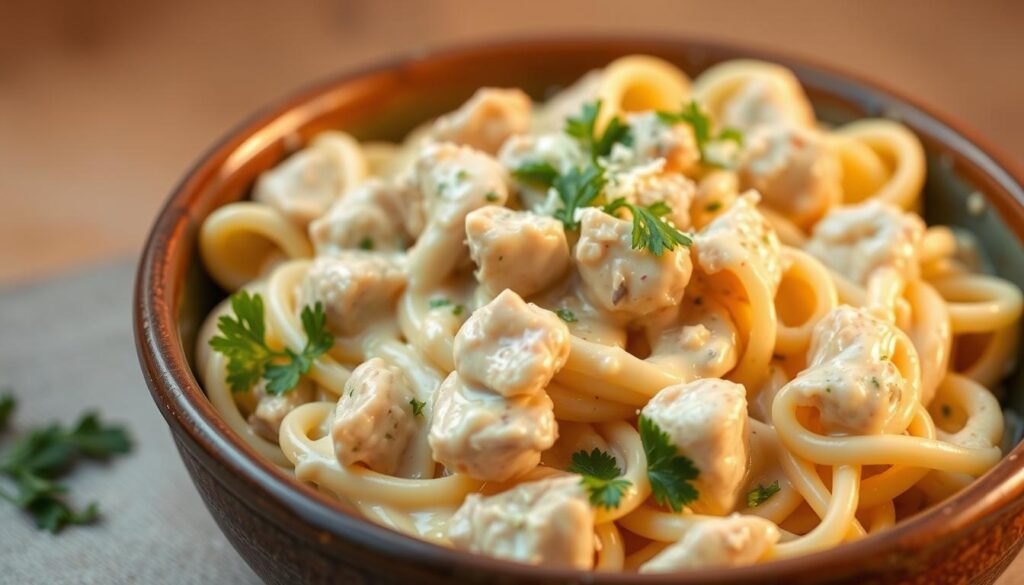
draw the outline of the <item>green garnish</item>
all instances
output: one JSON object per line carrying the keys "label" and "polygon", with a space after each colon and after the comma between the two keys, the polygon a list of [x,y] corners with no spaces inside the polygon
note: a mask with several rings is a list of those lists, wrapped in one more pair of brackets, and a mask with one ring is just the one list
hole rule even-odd
{"label": "green garnish", "polygon": [[596,123],[602,104],[601,99],[584,105],[579,116],[567,118],[564,132],[577,140],[583,148],[591,154],[591,158],[596,161],[598,157],[609,155],[615,143],[629,145],[633,142],[628,124],[622,123],[617,116],[609,121],[602,134],[597,135]]}
{"label": "green garnish", "polygon": [[415,398],[411,398],[409,404],[410,402],[414,416],[421,416],[426,403]]}
{"label": "green garnish", "polygon": [[[99,512],[97,504],[91,503],[83,510],[76,510],[64,499],[68,487],[54,480],[65,474],[81,459],[108,460],[111,456],[129,452],[132,440],[121,426],[103,425],[95,413],[85,413],[69,431],[58,424],[31,430],[16,440],[0,457],[0,471],[16,485],[17,494],[0,491],[0,497],[22,509],[32,516],[37,527],[55,533],[68,525],[90,524],[98,518]],[[7,421],[16,406],[12,396],[6,395],[0,398],[0,406],[3,410],[3,418]]]}
{"label": "green garnish", "polygon": [[657,114],[662,121],[669,124],[686,123],[692,127],[700,156],[700,161],[707,166],[724,167],[724,163],[712,160],[708,155],[707,148],[713,142],[731,141],[742,147],[743,141],[743,135],[739,130],[732,128],[726,128],[713,135],[712,132],[710,119],[697,103],[691,100],[688,104],[684,105],[679,112],[658,112]]}
{"label": "green garnish", "polygon": [[578,209],[594,205],[602,193],[605,183],[603,172],[598,166],[588,166],[583,168],[573,168],[568,173],[560,175],[555,179],[553,185],[558,194],[563,206],[554,212],[554,217],[562,222],[566,230],[574,230],[580,227],[575,213]]}
{"label": "green garnish", "polygon": [[12,394],[6,394],[0,395],[0,433],[6,430],[8,423],[16,405],[16,401]]}
{"label": "green garnish", "polygon": [[670,207],[662,201],[643,207],[628,202],[623,198],[619,198],[603,208],[606,213],[613,215],[620,209],[625,208],[631,212],[633,224],[632,235],[632,249],[646,249],[656,256],[660,256],[665,250],[673,250],[677,245],[689,246],[692,242],[688,236],[677,229],[670,223],[661,219],[672,211]]}
{"label": "green garnish", "polygon": [[364,250],[374,250],[374,243],[373,239],[368,236],[361,239],[358,244],[359,249]]}
{"label": "green garnish", "polygon": [[277,396],[288,392],[298,384],[301,375],[307,373],[313,361],[331,348],[335,337],[326,329],[326,317],[322,304],[317,302],[314,308],[304,307],[301,313],[301,321],[307,340],[301,353],[296,353],[289,348],[280,351],[271,349],[265,342],[264,308],[261,296],[242,290],[232,295],[230,300],[234,316],[224,315],[218,319],[218,329],[221,335],[210,339],[210,346],[227,357],[228,380],[233,392],[247,391],[262,378],[267,381],[266,391]]}
{"label": "green garnish", "polygon": [[460,304],[455,306],[452,309],[452,314],[456,316],[463,314],[465,310],[465,306]]}
{"label": "green garnish", "polygon": [[549,162],[527,162],[512,171],[513,176],[522,182],[545,188],[550,187],[558,176],[558,171]]}
{"label": "green garnish", "polygon": [[589,453],[583,450],[577,452],[572,455],[572,462],[568,471],[582,475],[581,484],[587,490],[590,502],[593,506],[611,509],[617,508],[625,491],[632,485],[630,481],[621,477],[622,472],[617,465],[615,459],[608,453],[595,448]]}
{"label": "green garnish", "polygon": [[566,308],[559,308],[554,311],[559,318],[565,322],[569,323],[573,323],[578,321],[578,320],[574,313],[570,310]]}
{"label": "green garnish", "polygon": [[719,201],[715,201],[710,203],[705,206],[705,211],[712,213],[717,211],[722,208],[722,203]]}
{"label": "green garnish", "polygon": [[485,196],[486,201],[490,202],[494,202],[499,201],[500,197],[497,193],[493,191],[489,191]]}
{"label": "green garnish", "polygon": [[754,489],[749,492],[746,499],[747,507],[752,508],[756,508],[773,495],[781,490],[778,479],[767,486],[760,484]]}
{"label": "green garnish", "polygon": [[698,491],[690,482],[698,477],[699,472],[690,459],[678,454],[676,447],[672,445],[669,435],[660,429],[656,423],[644,416],[639,416],[639,430],[647,461],[647,473],[655,500],[658,504],[668,506],[673,512],[680,512],[683,506],[695,501],[699,496]]}
{"label": "green garnish", "polygon": [[433,309],[443,307],[451,304],[451,300],[444,298],[437,298],[429,300],[428,304],[429,308]]}

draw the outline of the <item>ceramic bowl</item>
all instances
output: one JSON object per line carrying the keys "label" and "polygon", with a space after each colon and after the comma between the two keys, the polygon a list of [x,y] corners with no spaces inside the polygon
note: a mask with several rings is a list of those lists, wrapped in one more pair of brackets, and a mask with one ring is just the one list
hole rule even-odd
{"label": "ceramic bowl", "polygon": [[[1024,233],[1024,191],[1020,174],[957,122],[879,84],[801,60],[730,46],[676,39],[591,38],[568,40],[537,40],[481,45],[420,55],[340,76],[300,91],[252,116],[204,155],[173,192],[156,221],[141,258],[135,292],[134,317],[138,354],[151,394],[169,426],[188,471],[220,528],[257,574],[270,583],[600,583],[749,584],[753,583],[991,583],[1017,555],[1024,533],[1024,463],[1020,446],[989,472],[953,498],[881,534],[812,555],[748,567],[657,576],[563,571],[515,564],[433,546],[368,522],[261,458],[223,423],[197,383],[191,359],[196,330],[207,312],[224,294],[205,274],[197,253],[197,232],[205,217],[218,206],[246,197],[256,177],[286,157],[290,148],[329,128],[344,129],[359,138],[398,139],[419,122],[457,107],[480,86],[517,86],[537,98],[624,54],[653,54],[674,62],[692,76],[720,61],[747,56],[778,62],[792,69],[805,87],[820,119],[833,124],[868,116],[894,118],[917,133],[927,150],[926,219],[962,226],[975,232],[1001,275],[1024,285],[1024,255],[1019,244]],[[978,192],[989,202],[981,214],[966,213],[968,196]],[[1009,405],[1023,413],[1024,390],[1011,379]]]}

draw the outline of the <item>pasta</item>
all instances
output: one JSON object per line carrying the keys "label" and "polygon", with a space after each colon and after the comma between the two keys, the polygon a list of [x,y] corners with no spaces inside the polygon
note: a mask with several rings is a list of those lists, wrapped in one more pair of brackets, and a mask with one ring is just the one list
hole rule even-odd
{"label": "pasta", "polygon": [[535,104],[519,89],[481,89],[461,108],[419,128],[404,143],[358,142],[341,131],[326,132],[258,179],[252,201],[228,204],[206,218],[199,247],[209,275],[232,296],[212,312],[201,330],[196,359],[208,398],[226,421],[256,452],[386,527],[444,546],[526,563],[600,571],[669,572],[744,565],[811,553],[875,534],[958,490],[1001,459],[1005,420],[995,393],[1016,357],[1023,294],[1017,287],[964,261],[975,248],[968,238],[920,219],[924,150],[912,132],[892,120],[863,120],[831,129],[819,123],[794,74],[777,65],[752,61],[722,62],[692,80],[667,61],[631,55],[590,73],[545,103]]}

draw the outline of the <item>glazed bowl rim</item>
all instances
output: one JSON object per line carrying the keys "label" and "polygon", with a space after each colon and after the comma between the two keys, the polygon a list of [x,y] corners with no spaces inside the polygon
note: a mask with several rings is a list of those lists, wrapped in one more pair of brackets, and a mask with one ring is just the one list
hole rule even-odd
{"label": "glazed bowl rim", "polygon": [[[810,73],[835,78],[915,111],[944,135],[935,139],[978,168],[1010,196],[1015,207],[1024,208],[1024,176],[1003,156],[960,123],[922,103],[874,82],[814,61],[732,43],[706,41],[689,37],[589,36],[547,37],[469,43],[425,52],[417,52],[319,81],[273,102],[233,129],[206,152],[174,189],[155,222],[143,250],[136,277],[133,319],[138,357],[153,398],[172,430],[187,433],[192,442],[230,471],[249,480],[249,488],[276,503],[318,533],[357,544],[382,557],[448,572],[453,567],[526,579],[583,580],[594,583],[723,583],[780,580],[810,573],[835,571],[844,566],[854,572],[857,559],[880,557],[899,551],[911,554],[957,536],[1024,497],[1024,443],[1018,444],[989,472],[946,501],[882,533],[816,553],[742,568],[700,570],[666,575],[585,572],[524,565],[442,547],[404,535],[349,514],[329,498],[304,485],[257,454],[221,420],[190,369],[180,339],[177,315],[179,290],[183,290],[181,265],[173,261],[181,252],[194,196],[206,175],[213,172],[242,139],[330,91],[371,76],[423,62],[472,57],[477,52],[573,47],[585,52],[606,44],[702,49],[712,54],[758,58],[799,68],[798,77]],[[1024,232],[1024,225],[1009,225],[1019,240]]]}

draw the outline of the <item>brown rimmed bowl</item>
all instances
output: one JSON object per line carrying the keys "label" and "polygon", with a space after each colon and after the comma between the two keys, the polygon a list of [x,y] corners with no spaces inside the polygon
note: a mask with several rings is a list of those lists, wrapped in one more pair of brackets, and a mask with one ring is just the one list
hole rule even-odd
{"label": "brown rimmed bowl", "polygon": [[[325,129],[343,129],[362,139],[397,139],[421,121],[457,107],[479,86],[519,86],[537,98],[618,57],[635,52],[665,57],[693,76],[716,62],[745,56],[775,61],[794,70],[810,96],[819,118],[833,124],[863,117],[886,117],[902,121],[920,137],[927,150],[926,215],[929,222],[958,225],[977,233],[998,274],[1024,285],[1024,180],[1004,160],[956,122],[875,83],[800,60],[731,46],[677,39],[582,38],[570,40],[535,40],[481,45],[410,57],[335,78],[300,91],[254,115],[208,151],[177,187],[157,219],[141,257],[135,289],[134,322],[138,355],[152,396],[171,429],[178,451],[208,508],[226,536],[259,576],[270,583],[531,583],[817,584],[822,583],[991,583],[1013,559],[1024,541],[1024,448],[1019,446],[984,476],[947,501],[883,533],[816,554],[749,567],[654,576],[566,571],[519,565],[438,547],[369,523],[255,454],[218,416],[193,374],[192,353],[198,325],[223,294],[204,272],[197,254],[197,231],[214,208],[245,197],[258,174],[285,158],[292,148]],[[1017,375],[1009,379],[1006,405],[1024,413],[1024,390]],[[967,200],[978,192],[989,203],[981,213],[967,214]]]}

